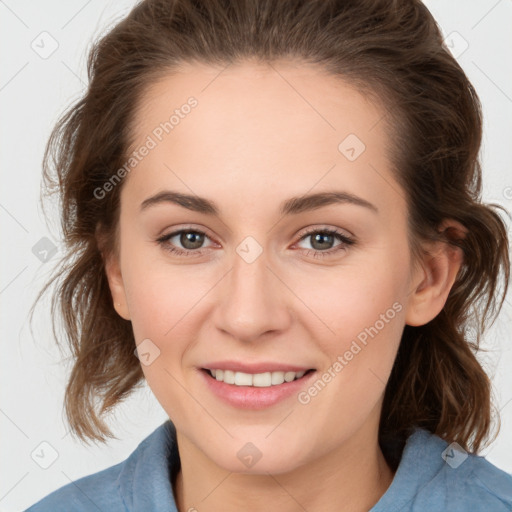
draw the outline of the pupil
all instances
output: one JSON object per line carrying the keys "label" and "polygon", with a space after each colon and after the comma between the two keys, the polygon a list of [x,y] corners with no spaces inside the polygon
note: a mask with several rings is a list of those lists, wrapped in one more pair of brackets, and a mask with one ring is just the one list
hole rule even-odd
{"label": "pupil", "polygon": [[[329,241],[325,242],[325,239],[331,239],[333,235],[317,234],[312,238],[314,239],[313,248],[315,243],[320,240],[320,245],[319,249],[323,248],[327,248],[325,244],[329,245],[329,243],[333,241],[331,240],[327,240]],[[322,243],[322,239],[323,241],[323,246]]]}
{"label": "pupil", "polygon": [[194,249],[199,248],[202,244],[202,235],[198,233],[192,232],[186,232],[182,233],[180,242],[185,248],[190,249]]}

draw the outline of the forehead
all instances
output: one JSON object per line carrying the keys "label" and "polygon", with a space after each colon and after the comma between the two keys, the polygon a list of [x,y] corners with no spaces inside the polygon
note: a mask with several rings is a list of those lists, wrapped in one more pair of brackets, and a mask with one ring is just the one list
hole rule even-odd
{"label": "forehead", "polygon": [[[189,64],[149,85],[140,101],[133,126],[134,142],[129,150],[135,150],[151,138],[152,148],[129,177],[139,195],[154,193],[158,187],[188,188],[200,195],[221,193],[228,185],[240,193],[245,189],[255,198],[258,194],[279,195],[278,190],[285,189],[288,195],[296,195],[317,187],[324,189],[342,184],[353,193],[379,200],[386,199],[382,182],[392,180],[387,153],[390,145],[387,133],[383,106],[372,102],[354,87],[339,79],[327,74],[317,66],[287,62],[272,65],[247,62],[243,64],[216,67],[203,64]],[[396,184],[389,191],[389,201],[396,201]]]}
{"label": "forehead", "polygon": [[[256,63],[252,61],[220,67],[197,63],[182,64],[176,71],[153,82],[146,89],[139,103],[136,117],[135,132],[139,137],[151,131],[159,123],[168,119],[175,109],[179,110],[191,96],[197,99],[198,105],[187,124],[193,124],[195,130],[215,128],[213,135],[220,134],[233,140],[244,135],[263,135],[268,141],[278,128],[286,127],[288,132],[279,134],[282,139],[287,135],[296,140],[306,137],[316,139],[328,134],[336,140],[348,129],[362,137],[382,119],[384,112],[382,106],[371,102],[365,95],[349,84],[328,74],[318,66],[290,61],[274,64]],[[174,139],[178,138],[183,130],[174,130]],[[243,126],[244,132],[235,130],[239,126]]]}

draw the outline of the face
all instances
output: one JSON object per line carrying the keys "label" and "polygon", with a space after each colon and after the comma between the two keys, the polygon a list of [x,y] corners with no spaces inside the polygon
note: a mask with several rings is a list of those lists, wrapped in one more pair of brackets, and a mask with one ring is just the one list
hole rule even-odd
{"label": "face", "polygon": [[[386,134],[382,108],[366,100],[356,89],[311,67],[282,64],[273,68],[247,63],[225,69],[193,64],[151,86],[136,115],[133,149],[141,156],[122,182],[119,236],[119,258],[109,264],[109,281],[118,313],[131,320],[145,379],[183,438],[207,459],[232,472],[283,473],[366,438],[377,431],[382,399],[408,313],[413,274],[407,232],[407,208],[402,190],[395,180],[386,153],[391,142]],[[172,128],[164,124],[177,109]]]}

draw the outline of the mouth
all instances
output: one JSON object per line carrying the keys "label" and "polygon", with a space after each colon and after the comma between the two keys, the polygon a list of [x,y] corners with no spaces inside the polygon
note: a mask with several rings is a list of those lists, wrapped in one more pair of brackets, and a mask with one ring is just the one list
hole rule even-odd
{"label": "mouth", "polygon": [[211,379],[235,386],[243,387],[266,388],[278,386],[303,379],[316,369],[312,369],[297,371],[270,371],[258,373],[249,373],[231,370],[202,368],[201,370]]}
{"label": "mouth", "polygon": [[288,400],[292,400],[296,396],[314,380],[317,374],[317,370],[304,365],[282,362],[284,358],[280,360],[268,361],[259,361],[221,360],[206,362],[204,367],[196,367],[207,392],[220,399],[223,403],[235,408],[249,410],[263,410]]}

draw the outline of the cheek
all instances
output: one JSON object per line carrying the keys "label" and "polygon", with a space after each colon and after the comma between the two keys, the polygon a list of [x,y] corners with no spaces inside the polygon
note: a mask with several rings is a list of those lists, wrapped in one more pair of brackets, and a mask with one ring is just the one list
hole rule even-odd
{"label": "cheek", "polygon": [[190,311],[203,293],[201,282],[205,281],[200,276],[190,279],[195,265],[181,265],[171,264],[165,251],[153,242],[146,240],[143,231],[139,232],[135,229],[128,229],[126,221],[126,229],[122,230],[121,238],[122,242],[121,251],[122,274],[135,338],[137,343],[146,338],[154,338],[161,342],[170,337],[176,324]]}
{"label": "cheek", "polygon": [[[150,265],[144,256],[133,253],[125,269],[125,283],[127,297],[136,344],[141,347],[139,355],[144,376],[149,387],[168,415],[181,422],[186,418],[188,422],[200,421],[199,411],[190,406],[190,397],[186,389],[189,375],[185,370],[192,365],[190,355],[191,351],[199,337],[198,332],[201,323],[198,319],[198,315],[206,305],[204,299],[211,287],[202,279],[193,277],[193,265],[180,267],[154,262]],[[144,360],[144,353],[150,353],[147,365]]]}
{"label": "cheek", "polygon": [[157,343],[168,345],[169,340],[173,339],[173,347],[177,346],[174,341],[176,334],[181,332],[193,317],[194,309],[198,307],[201,298],[207,294],[209,288],[206,283],[197,276],[194,277],[190,271],[182,271],[179,267],[142,265],[137,269],[134,265],[127,276],[127,294],[135,337],[137,341],[143,338],[154,338]]}
{"label": "cheek", "polygon": [[[167,275],[165,279],[149,266],[136,266],[136,261],[132,261],[129,268],[124,277],[127,297],[135,338],[138,344],[143,338],[160,339],[171,328],[173,319],[168,315],[172,309],[173,295],[171,291],[175,288]],[[176,301],[178,308],[181,301]]]}
{"label": "cheek", "polygon": [[[405,310],[405,302],[407,286],[407,258],[397,259],[396,255],[384,250],[370,253],[360,258],[354,258],[343,265],[326,269],[323,273],[311,273],[303,272],[300,276],[289,274],[286,280],[295,283],[294,289],[299,297],[304,298],[304,303],[311,314],[303,314],[301,318],[308,322],[308,331],[317,333],[316,339],[323,344],[323,351],[331,356],[347,350],[353,340],[358,339],[364,344],[370,329],[372,339],[378,334],[395,339],[400,336],[402,319],[401,311]],[[391,329],[392,325],[396,325],[395,330]],[[379,348],[385,349],[380,343]]]}
{"label": "cheek", "polygon": [[[299,402],[304,405],[305,415],[312,415],[309,421],[314,422],[316,416],[326,437],[336,439],[340,436],[339,425],[344,425],[344,433],[356,430],[372,414],[381,399],[392,368],[403,330],[405,309],[404,304],[403,283],[387,269],[375,267],[371,270],[352,267],[343,269],[338,277],[326,277],[324,283],[315,278],[315,284],[303,281],[308,288],[316,290],[308,299],[308,307],[317,314],[308,316],[312,319],[308,325],[308,332],[317,334],[314,340],[316,346],[324,355],[324,363],[317,380],[299,396]],[[302,288],[302,293],[307,292],[306,288]]]}
{"label": "cheek", "polygon": [[123,277],[136,345],[150,339],[149,347],[155,345],[154,351],[159,354],[153,364],[141,367],[150,386],[155,389],[164,384],[169,392],[169,372],[181,382],[184,371],[198,363],[192,356],[194,347],[202,338],[200,330],[208,322],[215,294],[214,286],[218,279],[218,272],[207,265],[187,264],[179,265],[170,263],[165,253],[157,251],[153,248],[142,249],[138,241],[139,248],[129,252],[129,244],[125,244],[127,249]]}
{"label": "cheek", "polygon": [[[301,275],[300,279],[295,279],[297,294],[307,298],[308,309],[316,314],[303,315],[303,319],[308,318],[307,329],[315,338],[315,343],[325,356],[324,380],[329,383],[321,393],[323,401],[335,410],[349,411],[356,417],[367,414],[382,394],[392,368],[403,330],[407,292],[408,260],[406,247],[390,249],[383,245],[379,250],[375,249],[345,265],[330,269],[323,275]],[[365,406],[361,406],[361,400],[365,400]]]}

